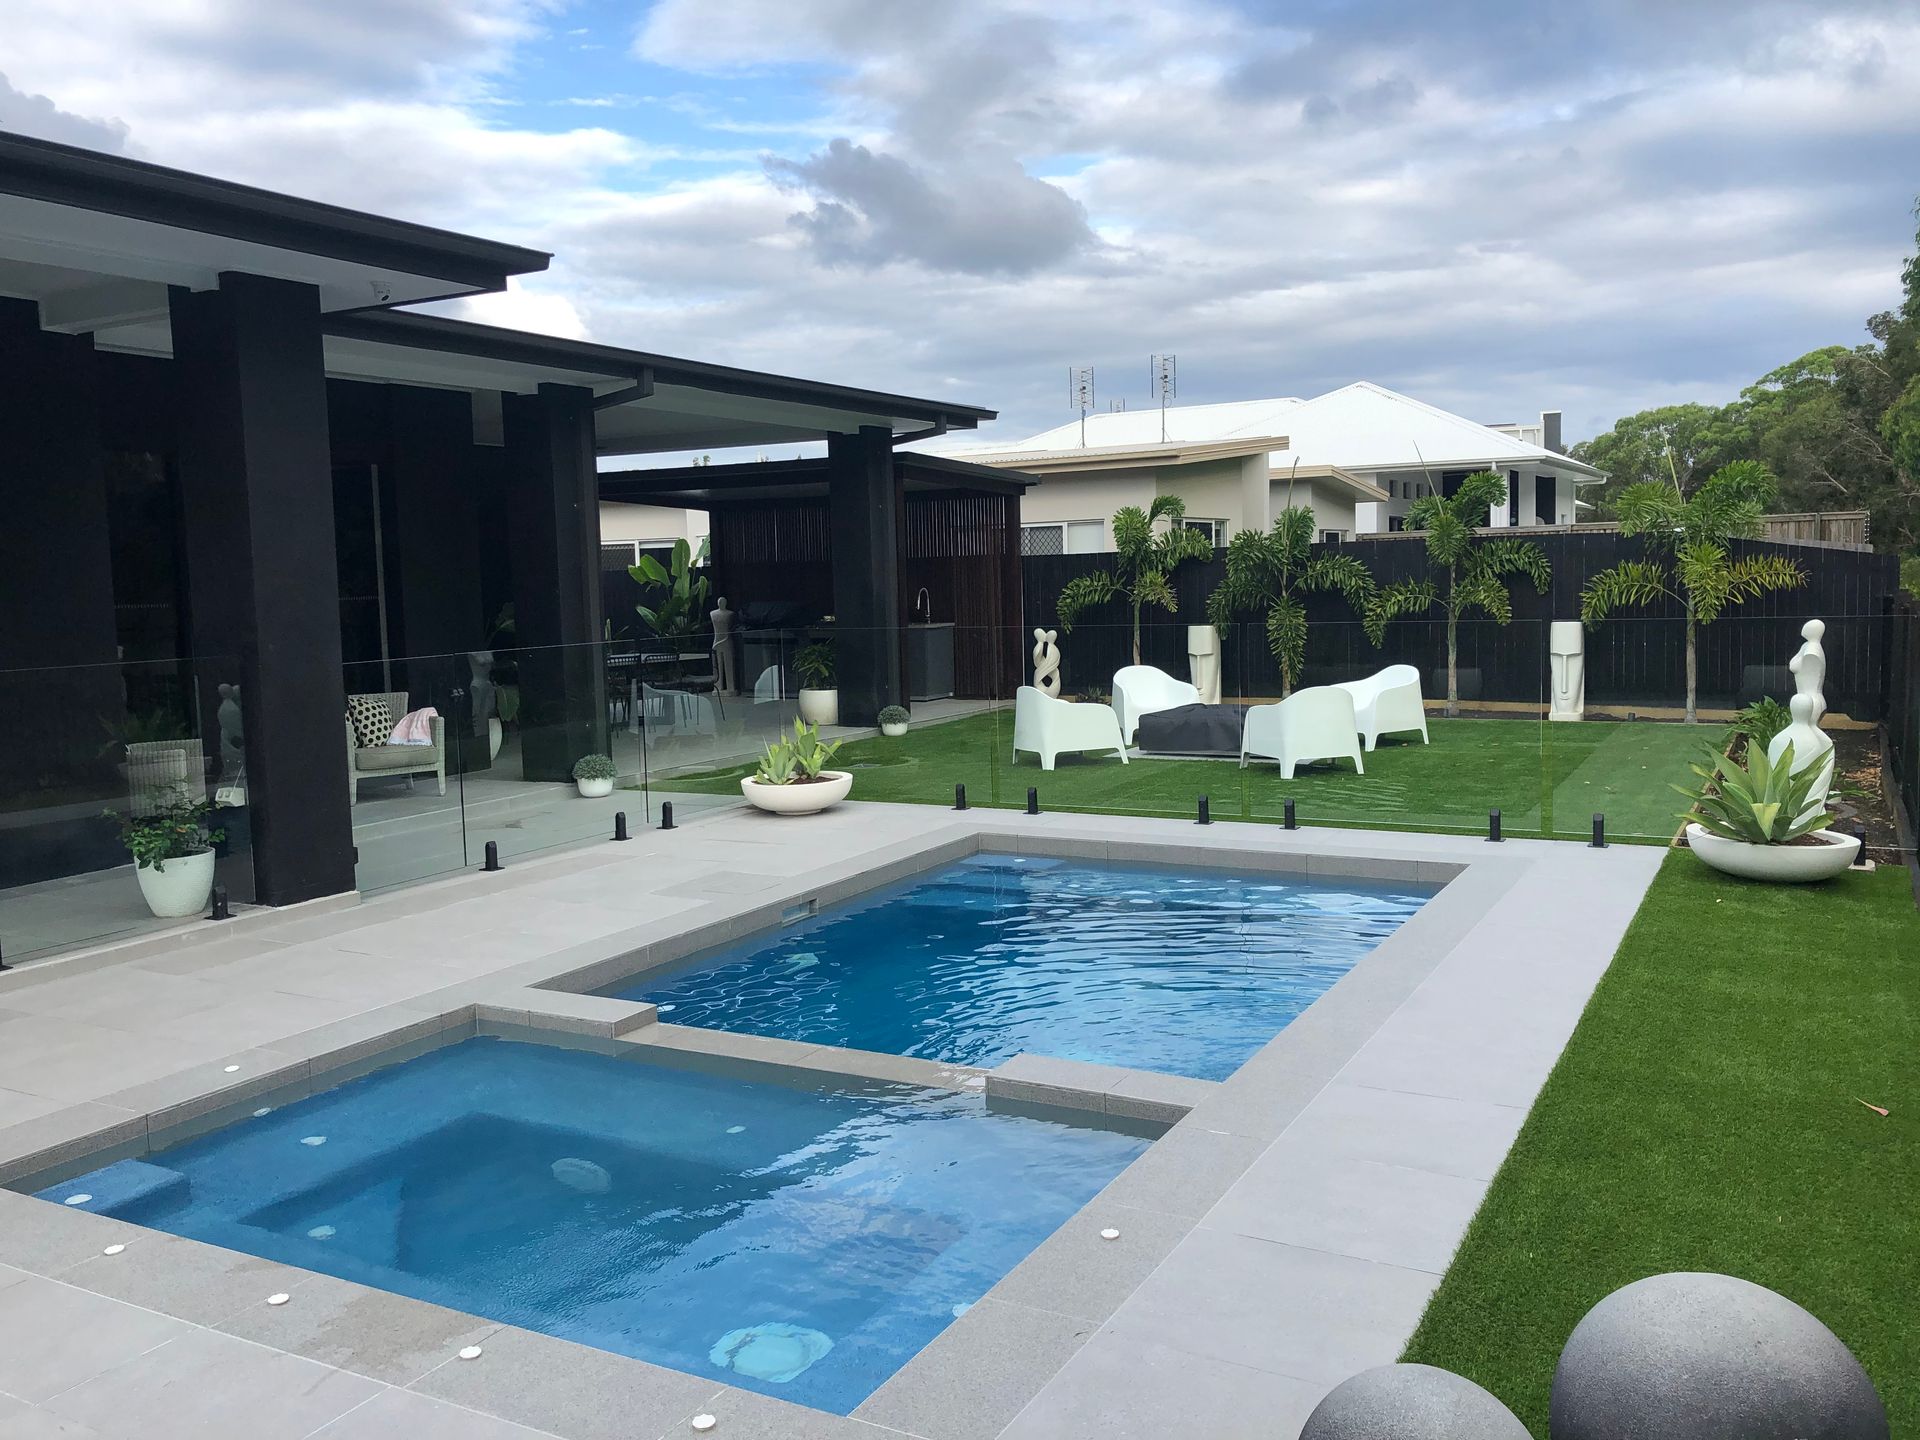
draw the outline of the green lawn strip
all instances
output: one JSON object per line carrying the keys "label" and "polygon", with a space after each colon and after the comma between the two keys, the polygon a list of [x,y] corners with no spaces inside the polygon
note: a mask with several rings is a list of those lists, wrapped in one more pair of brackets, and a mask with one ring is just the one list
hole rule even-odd
{"label": "green lawn strip", "polygon": [[[900,739],[872,738],[847,743],[836,762],[854,770],[856,799],[951,805],[954,784],[964,783],[973,804],[1020,806],[1031,784],[1049,809],[1190,816],[1198,794],[1209,794],[1216,817],[1279,821],[1285,798],[1295,799],[1302,823],[1348,824],[1397,829],[1482,830],[1489,809],[1500,808],[1506,834],[1587,834],[1592,811],[1605,810],[1611,835],[1667,840],[1683,803],[1666,785],[1688,779],[1686,765],[1712,738],[1707,729],[1658,724],[1548,724],[1535,720],[1445,719],[1430,721],[1431,745],[1384,738],[1359,777],[1343,764],[1303,769],[1285,782],[1271,763],[1242,770],[1231,761],[1138,760],[1123,766],[1110,757],[1062,755],[1054,772],[1042,772],[1030,755],[1011,761],[1012,712],[1001,710],[916,729]],[[751,766],[738,766],[658,781],[660,789],[732,793]]]}
{"label": "green lawn strip", "polygon": [[[1487,1386],[1544,1438],[1552,1371],[1569,1332],[1591,1306],[1619,1286],[1660,1271],[1709,1270],[1741,1276],[1787,1295],[1830,1325],[1867,1367],[1889,1409],[1894,1435],[1920,1435],[1920,988],[1920,921],[1902,868],[1811,887],[1758,885],[1722,877],[1679,851],[1669,856],[1497,1177],[1406,1352],[1405,1359],[1443,1366]],[[1890,1109],[1887,1119],[1856,1103],[1856,1097]]]}

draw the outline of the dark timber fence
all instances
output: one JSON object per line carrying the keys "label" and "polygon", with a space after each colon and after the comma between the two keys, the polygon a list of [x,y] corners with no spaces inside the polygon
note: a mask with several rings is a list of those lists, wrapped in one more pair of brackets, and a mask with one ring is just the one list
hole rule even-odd
{"label": "dark timber fence", "polygon": [[[1776,553],[1795,559],[1810,577],[1804,587],[1753,599],[1699,631],[1699,701],[1703,707],[1727,707],[1793,691],[1786,664],[1800,644],[1799,627],[1811,616],[1825,620],[1829,709],[1862,720],[1881,719],[1886,702],[1891,604],[1899,583],[1895,556],[1752,540],[1735,544],[1736,553]],[[1543,703],[1547,693],[1547,621],[1579,618],[1579,594],[1591,576],[1621,560],[1645,558],[1642,542],[1609,532],[1559,532],[1534,537],[1552,563],[1552,584],[1543,596],[1522,578],[1512,586],[1515,623],[1503,628],[1477,618],[1462,621],[1458,664],[1464,701]],[[1678,605],[1623,612],[1586,637],[1587,703],[1606,706],[1678,706],[1684,698],[1684,626]],[[1397,620],[1378,650],[1367,642],[1353,614],[1336,595],[1308,596],[1309,634],[1305,683],[1327,683],[1355,677],[1394,662],[1420,667],[1431,698],[1445,693],[1445,630],[1438,618]],[[1142,617],[1142,660],[1177,675],[1186,674],[1186,626],[1205,623],[1205,600],[1224,575],[1224,557],[1182,566],[1175,579],[1180,605],[1175,615],[1150,607]],[[1070,692],[1105,687],[1130,657],[1124,607],[1116,602],[1087,613],[1061,642],[1063,683]],[[1111,555],[1028,556],[1024,560],[1026,627],[1058,628],[1054,601],[1069,578],[1111,565]],[[1229,695],[1275,696],[1280,680],[1258,623],[1235,626],[1223,649],[1223,688]],[[1363,560],[1381,585],[1427,573],[1424,542],[1398,537],[1354,540],[1339,548]]]}
{"label": "dark timber fence", "polygon": [[1888,765],[1909,827],[1920,827],[1920,607],[1905,598],[1896,603],[1889,618],[1889,663],[1885,721]]}

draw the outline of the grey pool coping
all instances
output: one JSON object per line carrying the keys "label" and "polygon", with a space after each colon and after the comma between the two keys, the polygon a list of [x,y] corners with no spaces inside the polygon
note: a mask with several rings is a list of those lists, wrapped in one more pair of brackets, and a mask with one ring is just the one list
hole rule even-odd
{"label": "grey pool coping", "polygon": [[[0,1183],[138,1153],[170,1127],[213,1128],[268,1093],[311,1088],[469,1034],[541,1030],[555,1043],[595,1044],[728,1071],[986,1091],[987,1101],[1170,1125],[1164,1137],[847,1418],[828,1416],[661,1368],[8,1193],[0,1193],[0,1426],[8,1420],[10,1345],[90,1371],[68,1391],[19,1402],[83,1424],[103,1393],[167,1433],[168,1406],[181,1407],[179,1433],[205,1432],[187,1386],[153,1396],[173,1347],[181,1365],[242,1374],[265,1395],[331,1393],[340,1406],[305,1432],[335,1437],[413,1433],[600,1435],[680,1434],[697,1411],[717,1415],[720,1436],[1158,1436],[1166,1433],[1291,1435],[1313,1402],[1347,1372],[1395,1357],[1661,859],[1660,850],[1376,832],[1306,831],[1114,817],[855,806],[807,821],[730,816],[579,859],[516,867],[512,884],[536,907],[553,895],[661,906],[633,924],[515,961],[0,1128]],[[1200,864],[1303,875],[1445,884],[1423,909],[1225,1082],[1212,1083],[1022,1055],[989,1072],[663,1024],[647,1005],[590,994],[816,908],[984,849],[1027,855]],[[379,954],[384,936],[486,891],[465,876],[436,907],[420,888],[387,905],[310,917],[269,966],[321,938]],[[70,1327],[22,1320],[50,1304],[48,1284],[75,1313]],[[455,1338],[486,1333],[481,1360],[455,1361]],[[266,1322],[259,1311],[268,1285],[295,1297]],[[689,850],[709,856],[707,876],[685,872]],[[139,1349],[95,1343],[124,1332]],[[106,961],[74,972],[113,979]],[[16,990],[0,979],[0,1018]]]}

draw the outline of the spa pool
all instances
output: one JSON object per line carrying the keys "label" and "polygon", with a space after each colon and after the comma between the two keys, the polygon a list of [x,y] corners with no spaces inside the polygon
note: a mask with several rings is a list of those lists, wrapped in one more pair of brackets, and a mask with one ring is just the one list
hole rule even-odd
{"label": "spa pool", "polygon": [[1418,910],[1437,887],[1407,883],[1313,882],[1260,874],[982,854],[618,988],[621,997],[655,1002],[668,1022],[987,1067],[1023,1051],[1215,1080],[1228,1076]]}
{"label": "spa pool", "polygon": [[988,1110],[981,1097],[899,1087],[799,1088],[691,1072],[629,1058],[481,1037],[454,1044],[137,1159],[121,1161],[40,1191],[43,1198],[613,1351],[843,1415],[855,1407],[1075,1212],[1147,1146],[1135,1136]]}

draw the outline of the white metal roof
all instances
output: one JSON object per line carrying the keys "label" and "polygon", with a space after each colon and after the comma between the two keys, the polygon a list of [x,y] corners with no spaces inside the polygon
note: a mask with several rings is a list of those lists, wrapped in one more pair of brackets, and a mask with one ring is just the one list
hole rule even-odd
{"label": "white metal roof", "polygon": [[[1207,442],[1270,434],[1287,436],[1289,448],[1272,452],[1273,469],[1327,467],[1352,472],[1511,467],[1550,468],[1582,482],[1603,478],[1592,466],[1363,380],[1309,399],[1284,398],[1168,408],[1165,427],[1169,441]],[[1086,450],[1159,444],[1162,416],[1158,409],[1088,415],[1085,422]],[[996,451],[1030,456],[1037,451],[1082,451],[1079,420],[1005,446],[967,448],[965,458],[985,461]]]}

